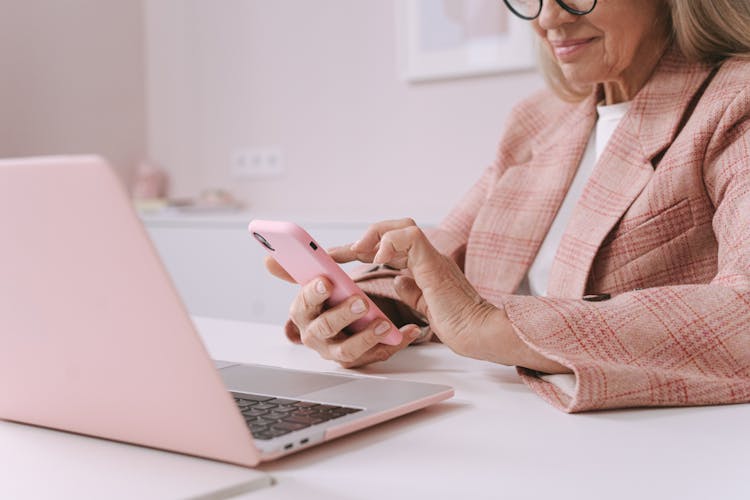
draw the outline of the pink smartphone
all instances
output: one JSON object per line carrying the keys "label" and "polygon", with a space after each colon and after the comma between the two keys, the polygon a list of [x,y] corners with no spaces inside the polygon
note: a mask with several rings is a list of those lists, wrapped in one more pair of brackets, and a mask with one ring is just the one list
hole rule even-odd
{"label": "pink smartphone", "polygon": [[[378,318],[388,319],[351,278],[304,229],[291,222],[263,220],[255,220],[250,222],[248,229],[253,236],[289,274],[299,284],[305,284],[319,276],[326,276],[333,284],[331,296],[326,303],[330,306],[334,306],[344,301],[353,295],[358,294],[364,297],[368,304],[368,311],[366,315],[350,325],[346,331],[352,334],[361,331]],[[402,341],[402,333],[395,326],[383,337],[382,344],[397,345]]]}

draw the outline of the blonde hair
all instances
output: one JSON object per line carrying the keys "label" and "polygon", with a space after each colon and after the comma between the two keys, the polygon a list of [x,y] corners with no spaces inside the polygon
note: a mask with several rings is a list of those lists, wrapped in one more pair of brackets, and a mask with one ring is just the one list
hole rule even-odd
{"label": "blonde hair", "polygon": [[[750,1],[744,0],[667,0],[665,4],[667,8],[672,39],[684,56],[689,60],[716,64],[730,57],[750,57]],[[551,88],[563,99],[569,101],[579,101],[590,95],[593,90],[592,86],[576,87],[567,81],[546,44],[539,43],[538,50],[540,69]]]}

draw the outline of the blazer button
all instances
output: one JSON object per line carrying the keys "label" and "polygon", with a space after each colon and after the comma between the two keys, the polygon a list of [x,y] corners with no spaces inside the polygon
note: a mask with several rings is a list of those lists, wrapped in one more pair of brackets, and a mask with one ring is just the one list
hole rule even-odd
{"label": "blazer button", "polygon": [[612,295],[604,293],[606,294],[595,294],[582,296],[583,300],[593,302],[598,302],[608,300],[612,297],[610,296]]}

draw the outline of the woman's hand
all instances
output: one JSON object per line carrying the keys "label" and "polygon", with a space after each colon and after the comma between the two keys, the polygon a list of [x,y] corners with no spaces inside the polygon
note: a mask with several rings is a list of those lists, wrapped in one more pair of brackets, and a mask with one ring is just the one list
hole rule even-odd
{"label": "woman's hand", "polygon": [[[330,297],[332,283],[324,277],[319,277],[303,286],[290,307],[290,320],[286,326],[286,334],[292,340],[302,343],[318,352],[323,358],[336,361],[346,369],[388,359],[394,354],[404,348],[419,335],[420,329],[412,324],[400,328],[404,338],[399,345],[393,346],[381,344],[380,340],[392,327],[390,322],[383,320],[375,320],[363,330],[352,335],[342,332],[346,327],[367,313],[367,301],[356,295],[332,308],[324,308],[324,303]],[[291,282],[295,282],[275,260],[267,255],[266,266],[271,273],[280,278]],[[339,257],[338,262],[344,262]]]}
{"label": "woman's hand", "polygon": [[410,270],[411,277],[403,275],[396,278],[394,285],[397,292],[405,303],[422,314],[429,320],[430,327],[440,340],[460,355],[497,362],[508,365],[519,365],[551,373],[562,373],[570,370],[542,356],[529,348],[516,334],[505,312],[484,300],[468,281],[463,273],[454,261],[438,252],[412,219],[385,221],[372,225],[361,239],[349,249],[358,260]]}
{"label": "woman's hand", "polygon": [[396,291],[405,303],[422,314],[428,319],[431,329],[443,343],[459,354],[472,357],[481,357],[483,348],[479,333],[492,327],[501,327],[504,313],[483,299],[470,284],[461,270],[453,260],[439,253],[412,219],[379,222],[371,226],[362,238],[351,247],[354,257],[361,261],[387,265],[400,269],[408,269],[413,277],[405,276],[397,277],[394,284]]}

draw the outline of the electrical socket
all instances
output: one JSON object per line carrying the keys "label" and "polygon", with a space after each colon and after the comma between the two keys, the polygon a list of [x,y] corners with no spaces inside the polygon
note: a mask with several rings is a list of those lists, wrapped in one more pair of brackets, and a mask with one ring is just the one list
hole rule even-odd
{"label": "electrical socket", "polygon": [[230,162],[230,171],[232,176],[237,178],[250,179],[272,178],[282,176],[284,172],[283,157],[280,148],[249,148],[247,149],[237,149],[232,154]]}

